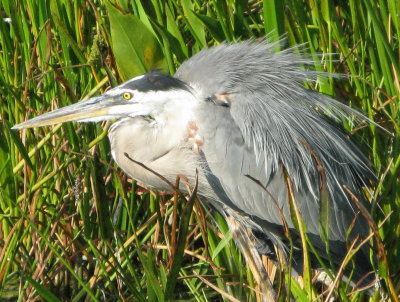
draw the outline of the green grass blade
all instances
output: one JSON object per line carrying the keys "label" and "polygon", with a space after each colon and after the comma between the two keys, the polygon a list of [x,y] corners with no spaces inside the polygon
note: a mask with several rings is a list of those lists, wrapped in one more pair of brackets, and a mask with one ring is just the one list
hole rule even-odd
{"label": "green grass blade", "polygon": [[50,302],[60,302],[61,300],[59,299],[47,289],[37,282],[28,276],[24,278],[36,289],[39,294],[45,301]]}
{"label": "green grass blade", "polygon": [[108,3],[107,8],[109,15],[111,27],[112,47],[120,74],[124,81],[144,73],[152,69],[158,69],[165,70],[165,63],[163,54],[157,39],[139,19],[132,15],[128,14],[124,15],[115,7]]}

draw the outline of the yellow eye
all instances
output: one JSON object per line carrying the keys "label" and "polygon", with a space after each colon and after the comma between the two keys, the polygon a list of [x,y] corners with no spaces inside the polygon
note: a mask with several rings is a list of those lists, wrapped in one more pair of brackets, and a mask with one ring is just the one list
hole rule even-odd
{"label": "yellow eye", "polygon": [[128,92],[124,92],[126,93],[123,93],[123,98],[126,100],[130,100],[132,98],[132,94]]}

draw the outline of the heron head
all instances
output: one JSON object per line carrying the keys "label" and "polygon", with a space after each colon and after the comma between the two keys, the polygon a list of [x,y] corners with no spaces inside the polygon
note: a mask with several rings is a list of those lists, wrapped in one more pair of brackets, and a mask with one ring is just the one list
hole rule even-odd
{"label": "heron head", "polygon": [[191,88],[186,84],[180,80],[157,71],[153,71],[132,79],[108,91],[102,95],[91,98],[44,114],[19,124],[15,125],[12,129],[30,128],[56,124],[70,121],[89,122],[97,122],[105,120],[117,119],[129,117],[146,116],[156,117],[166,112],[176,110],[177,104],[184,107],[188,104],[193,103],[194,97]]}

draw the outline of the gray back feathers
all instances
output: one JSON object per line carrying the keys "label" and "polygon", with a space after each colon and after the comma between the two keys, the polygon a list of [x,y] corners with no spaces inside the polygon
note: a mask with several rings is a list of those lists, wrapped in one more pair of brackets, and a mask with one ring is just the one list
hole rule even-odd
{"label": "gray back feathers", "polygon": [[[296,199],[307,225],[307,231],[313,243],[323,251],[324,247],[319,236],[320,193],[321,165],[325,175],[330,197],[330,240],[339,244],[332,248],[338,262],[345,254],[346,233],[358,210],[352,203],[343,186],[347,186],[360,200],[364,200],[362,185],[369,185],[375,178],[368,161],[356,146],[346,136],[334,122],[343,118],[366,119],[360,113],[328,97],[304,88],[303,83],[325,74],[303,69],[314,62],[292,49],[275,52],[275,45],[264,42],[249,41],[235,44],[224,44],[202,51],[183,63],[176,73],[176,77],[192,86],[204,101],[217,95],[225,95],[229,100],[228,106],[220,106],[205,101],[198,114],[205,140],[203,151],[208,164],[210,174],[217,177],[226,193],[238,209],[258,224],[260,229],[271,237],[277,234],[273,227],[283,225],[272,199],[276,200],[292,228],[283,173],[283,166],[295,187]],[[350,240],[358,234],[367,235],[368,226],[362,215],[358,215]],[[272,193],[272,197],[245,176],[255,177]]]}
{"label": "gray back feathers", "polygon": [[294,54],[294,48],[274,53],[275,45],[262,42],[249,41],[235,44],[224,44],[200,52],[181,66],[175,76],[185,81],[199,90],[201,97],[206,98],[213,94],[230,94],[233,101],[229,112],[240,129],[246,143],[254,146],[256,158],[265,157],[273,166],[266,167],[268,175],[277,170],[280,162],[286,167],[295,185],[308,187],[316,198],[319,194],[309,185],[314,181],[309,178],[315,176],[315,162],[309,149],[313,150],[326,170],[331,193],[346,184],[357,193],[359,185],[356,180],[364,181],[375,178],[367,160],[353,143],[347,139],[330,118],[338,118],[351,116],[364,118],[362,115],[343,104],[321,94],[305,89],[303,83],[323,74],[300,69],[306,65],[310,65],[314,63],[301,55]]}

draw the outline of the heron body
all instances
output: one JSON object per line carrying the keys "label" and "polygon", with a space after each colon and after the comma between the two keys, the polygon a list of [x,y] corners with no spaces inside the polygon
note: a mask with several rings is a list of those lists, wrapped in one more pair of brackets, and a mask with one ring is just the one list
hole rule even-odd
{"label": "heron body", "polygon": [[[321,227],[326,229],[329,240],[329,256],[338,266],[345,256],[348,244],[357,239],[366,237],[369,229],[366,220],[353,203],[345,187],[365,205],[363,187],[369,186],[375,177],[365,156],[337,125],[337,120],[352,115],[363,119],[361,114],[330,98],[303,88],[303,83],[314,79],[320,74],[300,68],[313,63],[302,55],[296,55],[292,49],[274,53],[274,45],[263,42],[248,41],[240,43],[224,44],[202,51],[183,63],[173,77],[154,71],[128,81],[98,97],[45,114],[14,127],[19,128],[40,126],[68,120],[89,121],[116,119],[109,132],[112,155],[117,164],[131,177],[152,188],[159,190],[170,190],[169,186],[157,176],[131,161],[126,154],[174,182],[177,176],[185,177],[189,183],[194,184],[197,170],[199,171],[198,196],[224,215],[228,219],[232,219],[249,231],[259,253],[273,255],[275,246],[286,254],[289,247],[284,232],[284,223],[288,226],[293,238],[296,251],[301,249],[300,236],[293,223],[290,211],[288,183],[293,185],[293,196],[306,227],[306,233],[317,251],[323,258],[327,258],[326,244],[321,237]],[[362,248],[356,260],[357,268],[355,275],[357,279],[371,269],[367,256],[369,248]],[[321,200],[327,196],[329,203],[329,219],[321,220]]]}

